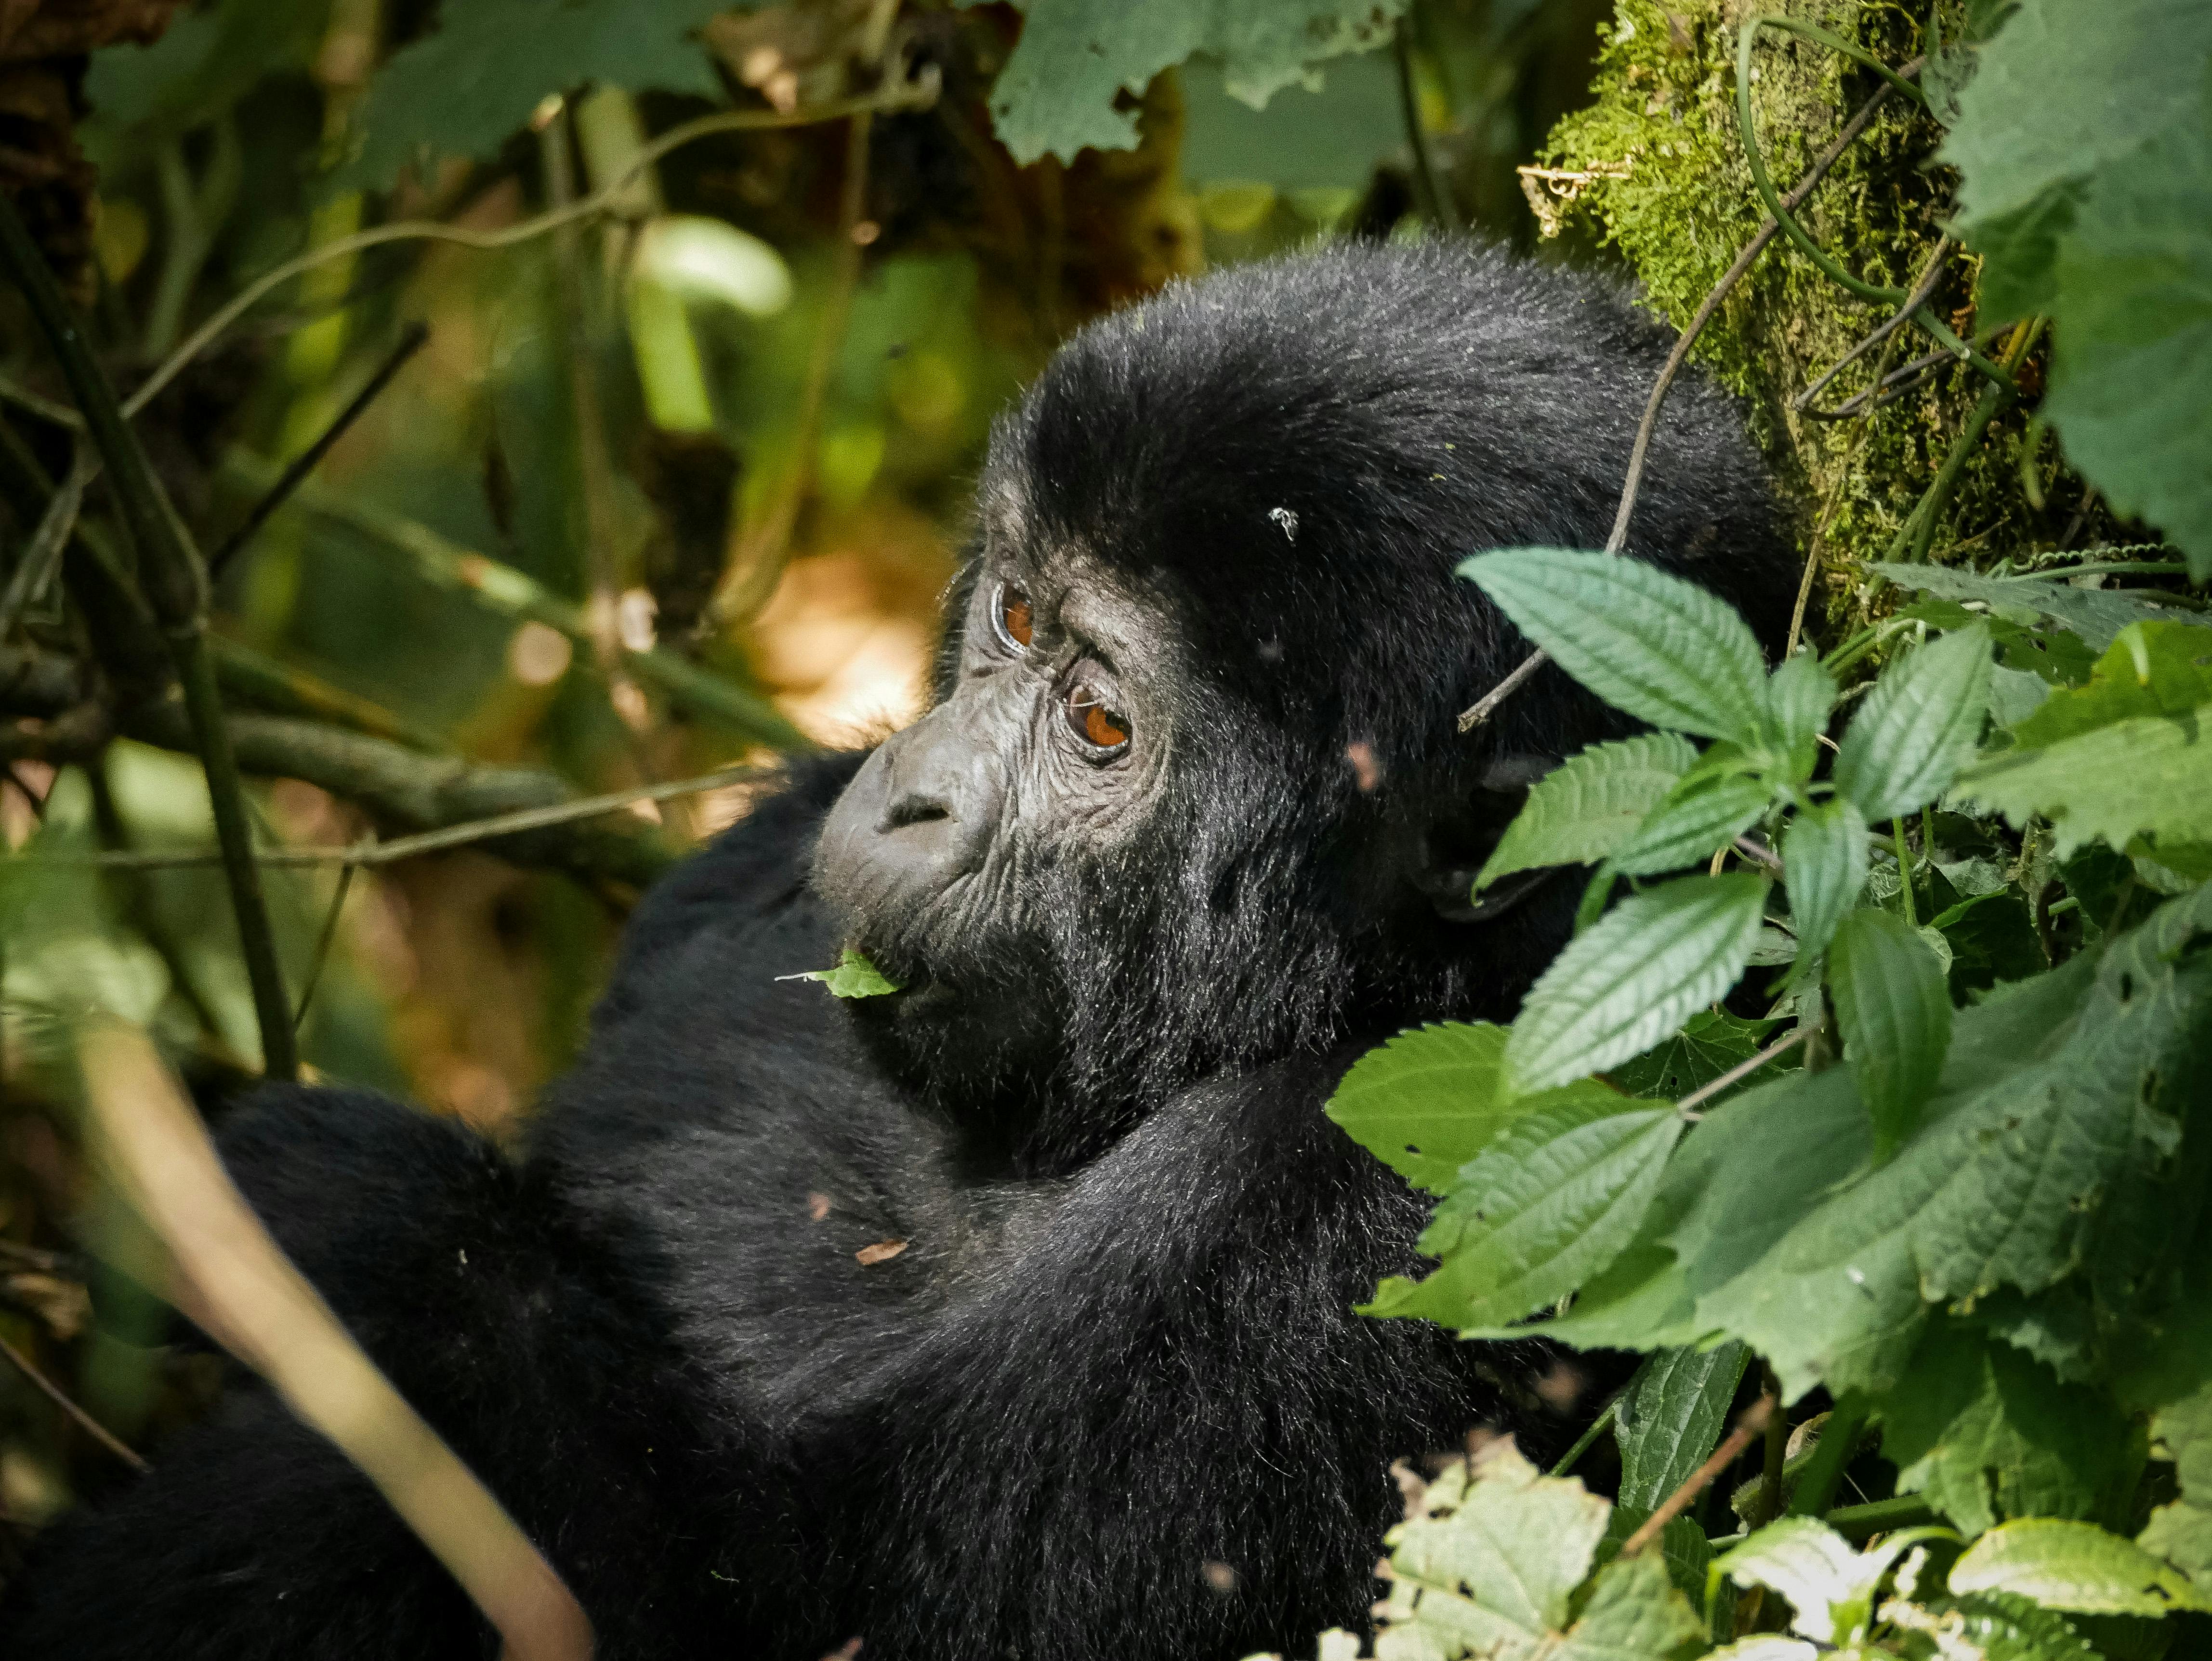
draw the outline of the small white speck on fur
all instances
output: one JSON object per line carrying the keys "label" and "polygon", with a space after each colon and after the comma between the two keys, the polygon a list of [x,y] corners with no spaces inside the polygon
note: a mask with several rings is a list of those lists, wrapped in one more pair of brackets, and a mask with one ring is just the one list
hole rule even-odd
{"label": "small white speck on fur", "polygon": [[1299,523],[1297,513],[1287,507],[1279,506],[1270,510],[1267,518],[1281,528],[1287,540],[1295,542]]}

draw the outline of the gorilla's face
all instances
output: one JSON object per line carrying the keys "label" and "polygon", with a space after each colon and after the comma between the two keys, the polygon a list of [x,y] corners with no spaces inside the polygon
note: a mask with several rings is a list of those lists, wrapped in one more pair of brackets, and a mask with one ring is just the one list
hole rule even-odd
{"label": "gorilla's face", "polygon": [[1168,608],[1077,557],[1046,561],[1004,551],[983,555],[969,579],[938,705],[874,751],[835,806],[817,847],[815,885],[839,912],[853,940],[904,989],[857,1015],[906,1051],[937,1091],[963,1097],[1066,1082],[1072,1027],[1095,1027],[1146,996],[1123,948],[1151,935],[1191,850],[1171,822],[1179,772],[1196,677]]}

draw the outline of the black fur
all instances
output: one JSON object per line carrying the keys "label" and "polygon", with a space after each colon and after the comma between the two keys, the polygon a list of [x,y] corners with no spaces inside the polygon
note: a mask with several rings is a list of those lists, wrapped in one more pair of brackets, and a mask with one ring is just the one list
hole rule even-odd
{"label": "black fur", "polygon": [[[270,1090],[225,1135],[225,1158],[283,1244],[374,1356],[541,1543],[591,1612],[605,1657],[819,1657],[856,1635],[882,1661],[1237,1656],[1363,1621],[1382,1532],[1397,1509],[1388,1461],[1452,1445],[1477,1420],[1507,1421],[1540,1354],[1350,1313],[1379,1275],[1409,1269],[1425,1205],[1325,1122],[1319,1109],[1349,1057],[1393,1028],[1430,1016],[1504,1016],[1564,928],[1553,898],[1498,923],[1448,923],[1389,876],[1401,832],[1450,821],[1501,750],[1560,756],[1618,724],[1554,675],[1526,691],[1491,732],[1462,739],[1452,719],[1526,649],[1451,567],[1481,546],[1602,542],[1637,417],[1667,341],[1602,283],[1434,246],[1345,251],[1225,273],[1092,326],[1060,356],[997,435],[982,493],[983,544],[1017,535],[1035,558],[1089,558],[1152,597],[1192,652],[1186,707],[1206,739],[1179,755],[1158,810],[1113,861],[1073,860],[1027,899],[1060,1045],[1048,1073],[987,1077],[992,1111],[946,1087],[959,1059],[783,975],[833,961],[844,931],[808,880],[814,832],[859,757],[795,765],[789,788],[656,888],[635,916],[581,1066],[554,1088],[517,1163],[454,1126],[351,1091]],[[489,1632],[363,1482],[253,1386],[241,1386],[224,1415],[178,1442],[133,1493],[58,1531],[12,1588],[0,1639],[10,1658],[490,1656]],[[1724,401],[1694,381],[1678,387],[1652,454],[1631,551],[1695,574],[1775,635],[1789,581],[1759,467]],[[1365,745],[1382,783],[1363,790],[1350,744]],[[896,1239],[904,1251],[864,1268],[858,1250]]]}

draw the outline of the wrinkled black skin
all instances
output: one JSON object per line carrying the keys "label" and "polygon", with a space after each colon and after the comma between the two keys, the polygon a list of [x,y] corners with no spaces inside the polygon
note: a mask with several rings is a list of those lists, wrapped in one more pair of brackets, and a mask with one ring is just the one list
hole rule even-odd
{"label": "wrinkled black skin", "polygon": [[[870,902],[851,858],[811,874],[818,828],[860,757],[797,764],[787,789],[660,884],[637,911],[580,1066],[552,1090],[519,1162],[459,1127],[356,1091],[269,1089],[225,1133],[225,1159],[281,1242],[393,1379],[491,1486],[579,1592],[607,1657],[817,1657],[856,1635],[883,1661],[1236,1656],[1363,1621],[1379,1538],[1398,1505],[1387,1461],[1451,1445],[1481,1420],[1545,1436],[1514,1404],[1546,1355],[1350,1313],[1379,1275],[1412,1270],[1425,1204],[1321,1115],[1347,1059],[1387,1032],[1427,1017],[1504,1016],[1564,934],[1571,879],[1494,922],[1447,922],[1420,888],[1483,838],[1485,770],[1502,753],[1562,756],[1617,723],[1551,672],[1478,735],[1453,721],[1526,648],[1452,567],[1485,545],[1601,544],[1644,396],[1668,343],[1606,285],[1466,251],[1361,248],[1224,273],[1091,326],[1060,356],[994,440],[975,563],[954,593],[939,697],[958,703],[990,574],[1084,575],[1158,634],[1146,783],[1089,818],[1026,790],[1002,791],[981,860],[1018,867],[978,904]],[[242,1382],[217,1420],[182,1437],[118,1500],[55,1530],[9,1591],[0,1646],[11,1658],[491,1656],[489,1629],[365,1482],[256,1386]],[[1629,551],[1706,581],[1775,636],[1790,581],[1761,472],[1726,402],[1694,381],[1678,387],[1653,451]],[[912,977],[908,992],[854,1006],[775,977],[827,964],[855,933]],[[1050,707],[973,735],[1008,768],[1036,759]],[[1368,745],[1380,780],[1362,790],[1350,744]],[[911,1244],[871,1268],[854,1253],[889,1238]]]}

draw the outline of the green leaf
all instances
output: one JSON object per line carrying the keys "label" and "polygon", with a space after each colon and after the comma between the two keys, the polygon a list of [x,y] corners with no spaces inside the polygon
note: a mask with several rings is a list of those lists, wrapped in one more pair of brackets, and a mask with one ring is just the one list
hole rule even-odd
{"label": "green leaf", "polygon": [[2184,1575],[2134,1543],[2085,1522],[2037,1518],[2008,1522],[1981,1536],[1949,1572],[1949,1587],[1954,1593],[2010,1592],[2047,1608],[2081,1613],[2162,1617],[2168,1610],[2211,1609]]}
{"label": "green leaf", "polygon": [[1524,634],[1551,654],[1569,674],[1608,703],[1656,726],[1748,744],[1754,740],[1765,702],[1765,676],[1756,638],[1733,610],[1707,590],[1632,559],[1556,548],[1527,548],[1483,553],[1462,562],[1458,574],[1476,583]]}
{"label": "green leaf", "polygon": [[1978,626],[1949,633],[1887,667],[1847,730],[1835,762],[1834,783],[1871,824],[1911,812],[1939,797],[1973,754],[1984,722],[1992,660],[1988,631]]}
{"label": "green leaf", "polygon": [[1275,92],[1295,82],[1319,87],[1318,63],[1387,42],[1406,0],[1026,0],[1020,40],[994,84],[990,100],[996,135],[1021,164],[1050,152],[1070,162],[1082,148],[1129,149],[1138,142],[1134,117],[1115,107],[1118,93],[1140,94],[1158,72],[1201,52],[1223,64],[1229,93],[1257,109]]}
{"label": "green leaf", "polygon": [[1623,1463],[1618,1505],[1647,1515],[1698,1469],[1717,1442],[1750,1354],[1743,1345],[1729,1342],[1707,1351],[1676,1347],[1647,1357],[1622,1394],[1616,1412],[1615,1434]]}
{"label": "green leaf", "polygon": [[2171,1153],[2177,1132],[2174,1114],[2209,1086],[2201,1033],[2212,1012],[2212,968],[2200,945],[2212,932],[2212,897],[2201,891],[2166,905],[2099,956],[2087,953],[1957,1014],[1943,1081],[1918,1130],[1885,1166],[1869,1170],[1870,1131],[1848,1069],[1794,1074],[1718,1107],[1689,1141],[1676,1165],[1706,1149],[1707,1174],[1678,1206],[1663,1184],[1654,1213],[1680,1212],[1660,1237],[1677,1256],[1691,1332],[1741,1337],[1771,1360],[1791,1398],[1816,1384],[1887,1392],[1902,1377],[1932,1304],[1983,1297],[2008,1284],[2034,1293],[2113,1252],[2103,1235]]}
{"label": "green leaf", "polygon": [[2113,1649],[2108,1658],[2092,1646],[2065,1617],[2009,1593],[1988,1593],[1927,1600],[1935,1613],[1960,1619],[1960,1636],[1979,1650],[1985,1661],[2113,1661],[2125,1654],[2142,1661],[2146,1652]]}
{"label": "green leaf", "polygon": [[1938,1319],[1923,1340],[1904,1380],[1882,1405],[1883,1455],[1899,1467],[1898,1489],[1923,1494],[1970,1537],[2006,1518],[2033,1514],[2086,1518],[2121,1488],[2131,1487],[2138,1470],[2126,1421],[2104,1393],[2062,1383],[2047,1369],[2010,1344],[1992,1342],[1957,1321]]}
{"label": "green leaf", "polygon": [[1784,754],[1790,757],[1799,776],[1810,777],[1818,736],[1824,735],[1839,693],[1834,678],[1809,651],[1802,651],[1784,662],[1767,680],[1765,690],[1765,718],[1772,736]]}
{"label": "green leaf", "polygon": [[2154,1512],[2137,1543],[2204,1583],[2212,1583],[2212,1386],[2208,1386],[2179,1401],[2160,1407],[2152,1421],[2152,1433],[2161,1454],[2174,1463],[2181,1496]]}
{"label": "green leaf", "polygon": [[1792,816],[1780,843],[1785,883],[1801,958],[1810,959],[1826,950],[1845,912],[1856,904],[1866,885],[1869,860],[1867,821],[1850,800],[1838,797]]}
{"label": "green leaf", "polygon": [[775,977],[780,982],[805,980],[821,982],[833,995],[842,998],[864,998],[887,995],[902,989],[888,980],[866,956],[850,946],[842,951],[838,965],[830,970],[807,971]]}
{"label": "green leaf", "polygon": [[2030,611],[2059,623],[2098,651],[2105,651],[2118,631],[2134,623],[2154,621],[2198,628],[2212,627],[2212,614],[2184,610],[2159,591],[2076,587],[2058,575],[2048,577],[1990,577],[1955,568],[1871,561],[1866,568],[1901,586],[1954,600],[1972,600],[2014,611]]}
{"label": "green leaf", "polygon": [[1873,1123],[1875,1158],[1884,1159],[1910,1135],[1942,1071],[1950,1037],[1952,1013],[1943,966],[1913,929],[1888,912],[1862,907],[1846,913],[1837,930],[1830,957],[1830,984],[1853,1077]]}
{"label": "green leaf", "polygon": [[[1939,155],[1961,170],[1960,231],[1969,245],[1987,257],[1980,291],[1984,323],[2010,320],[2046,307],[2055,287],[2051,268],[2059,239],[2072,227],[2078,203],[2093,176],[2147,165],[2140,149],[2195,107],[2203,94],[2204,64],[2212,55],[2212,12],[2195,0],[2103,0],[2094,7],[2071,0],[2027,0],[1981,53],[1978,73],[1959,95],[1959,117]],[[2181,196],[2192,180],[2160,173],[2158,186]]]}
{"label": "green leaf", "polygon": [[1756,875],[1739,873],[1679,879],[1633,896],[1567,946],[1531,990],[1507,1041],[1507,1076],[1522,1091],[1549,1087],[1614,1065],[1653,1047],[1693,1012],[1719,999],[1734,984],[1758,936],[1768,884]]}
{"label": "green leaf", "polygon": [[[1754,1055],[1767,1041],[1776,1023],[1766,1020],[1747,1020],[1722,1010],[1708,1009],[1692,1015],[1676,1033],[1644,1055],[1613,1068],[1607,1075],[1614,1086],[1633,1097],[1674,1101],[1705,1085]],[[1779,1057],[1746,1081],[1762,1080],[1784,1066]]]}
{"label": "green leaf", "polygon": [[1771,791],[1762,780],[1739,774],[1693,777],[1678,787],[1644,818],[1632,837],[1613,855],[1613,867],[1625,876],[1659,875],[1705,862],[1757,820],[1768,806]]}
{"label": "green leaf", "polygon": [[[2058,240],[2051,385],[2040,408],[2063,439],[2068,459],[2106,494],[2115,509],[2158,526],[2185,554],[2193,579],[2212,578],[2212,85],[2203,66],[2212,61],[2212,9],[2197,5],[2193,31],[2198,40],[2193,95],[2168,107],[2171,126],[2144,148],[2098,174],[2083,199],[2074,227]],[[2130,101],[2156,95],[2139,89]]]}
{"label": "green leaf", "polygon": [[1670,1110],[1639,1110],[1617,1096],[1608,1103],[1578,1103],[1528,1116],[1510,1127],[1467,1166],[1421,1238],[1421,1250],[1443,1259],[1440,1269],[1419,1283],[1395,1277],[1383,1280],[1364,1312],[1383,1316],[1414,1316],[1462,1328],[1501,1326],[1559,1300],[1610,1262],[1638,1226],[1684,1122]]}
{"label": "green leaf", "polygon": [[2085,684],[2053,693],[2028,717],[2009,729],[2016,748],[2036,748],[2139,716],[2185,717],[2212,699],[2212,642],[2194,630],[2163,622],[2145,622],[2124,630],[2091,667]]}
{"label": "green leaf", "polygon": [[356,150],[330,181],[334,190],[389,187],[404,167],[420,158],[488,157],[526,124],[540,100],[588,81],[690,94],[722,101],[723,88],[694,33],[729,3],[725,0],[446,0],[435,30],[398,51],[374,78],[355,121]]}
{"label": "green leaf", "polygon": [[1958,800],[2002,814],[2017,827],[2036,815],[2050,820],[2056,835],[2056,851],[2062,859],[2094,839],[2121,851],[2138,835],[2187,843],[2212,838],[2212,703],[2180,718],[2136,718],[2040,748],[2008,751],[1974,768],[1959,782]]}
{"label": "green leaf", "polygon": [[1507,873],[1548,866],[1596,863],[1612,854],[1698,759],[1694,746],[1677,733],[1655,733],[1588,747],[1539,781],[1474,881],[1478,891]]}
{"label": "green leaf", "polygon": [[1326,1107],[1329,1116],[1354,1140],[1418,1186],[1440,1194],[1449,1190],[1464,1164],[1487,1147],[1504,1128],[1533,1110],[1583,1103],[1617,1107],[1620,1098],[1601,1084],[1587,1080],[1532,1096],[1511,1097],[1504,1087],[1501,1066],[1507,1030],[1492,1024],[1445,1023],[1405,1032],[1362,1056],[1347,1073]]}
{"label": "green leaf", "polygon": [[1876,1592],[1896,1558],[1911,1545],[1937,1530],[1914,1529],[1894,1533],[1862,1554],[1826,1525],[1810,1518],[1789,1517],[1769,1524],[1714,1561],[1714,1569],[1741,1584],[1763,1585],[1783,1595],[1795,1611],[1791,1629],[1819,1643],[1848,1646],[1863,1637],[1870,1624]]}
{"label": "green leaf", "polygon": [[2047,967],[2028,904],[2018,891],[2007,888],[1975,896],[1942,911],[1929,925],[1942,934],[1953,954],[1948,981],[1954,1003],[1964,1002],[1969,995],[2040,973]]}
{"label": "green leaf", "polygon": [[275,70],[307,65],[322,31],[321,9],[289,0],[220,0],[217,4],[179,11],[160,39],[147,46],[125,45],[106,47],[92,54],[83,88],[93,113],[79,130],[89,155],[103,173],[123,173],[161,142],[175,139],[226,115],[258,81]]}

